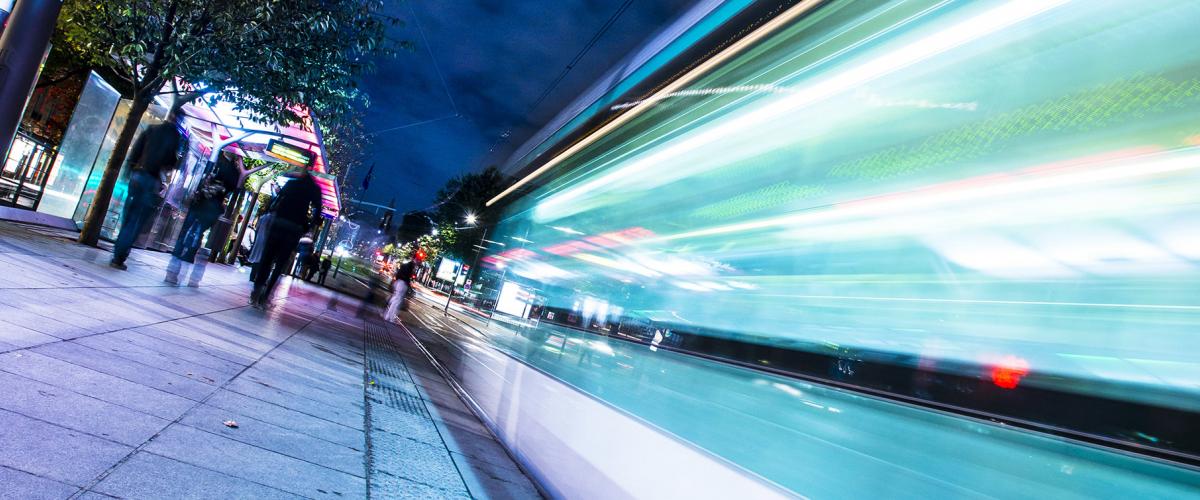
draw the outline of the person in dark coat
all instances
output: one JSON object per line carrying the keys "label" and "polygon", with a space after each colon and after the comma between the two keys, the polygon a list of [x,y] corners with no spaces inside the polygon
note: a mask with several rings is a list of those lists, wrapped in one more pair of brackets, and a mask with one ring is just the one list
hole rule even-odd
{"label": "person in dark coat", "polygon": [[320,265],[320,258],[314,251],[307,256],[307,261],[305,265],[305,269],[304,280],[306,281],[311,282],[314,277],[317,273]]}
{"label": "person in dark coat", "polygon": [[258,236],[267,238],[254,282],[254,287],[250,297],[250,304],[263,309],[281,274],[287,271],[286,267],[301,238],[316,222],[322,207],[321,191],[307,168],[303,168],[299,172],[287,175],[291,178],[283,187],[273,201],[270,210],[273,215],[270,229],[265,236]]}
{"label": "person in dark coat", "polygon": [[163,123],[149,127],[136,139],[127,156],[129,174],[128,187],[120,229],[113,250],[110,266],[122,270],[128,269],[125,262],[146,221],[150,219],[154,209],[161,203],[162,175],[177,168],[180,154],[187,144],[177,125],[180,111],[176,108],[171,110]]}
{"label": "person in dark coat", "polygon": [[[179,272],[184,262],[194,265],[196,255],[201,245],[205,233],[210,229],[225,210],[226,200],[230,194],[236,191],[241,180],[241,170],[237,165],[231,154],[226,152],[221,154],[212,172],[204,176],[190,198],[188,210],[172,253],[172,259],[168,266],[164,282],[177,285]],[[193,281],[198,285],[199,279]]]}
{"label": "person in dark coat", "polygon": [[320,267],[318,283],[324,286],[327,276],[327,275],[332,266],[332,262],[330,257],[326,256],[321,259],[320,263]]}
{"label": "person in dark coat", "polygon": [[310,234],[306,234],[301,237],[298,243],[296,250],[296,256],[290,268],[291,272],[285,273],[301,279],[305,279],[309,258],[315,252],[315,241]]}

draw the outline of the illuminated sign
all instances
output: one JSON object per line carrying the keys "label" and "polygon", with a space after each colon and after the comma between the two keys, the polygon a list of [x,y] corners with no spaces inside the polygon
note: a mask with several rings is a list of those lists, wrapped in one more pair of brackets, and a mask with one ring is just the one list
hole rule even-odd
{"label": "illuminated sign", "polygon": [[436,275],[437,279],[449,281],[455,280],[459,272],[459,268],[460,264],[458,262],[448,258],[443,258],[437,270]]}
{"label": "illuminated sign", "polygon": [[313,159],[313,153],[308,150],[273,139],[269,141],[265,151],[266,154],[293,165],[302,166],[307,166],[311,164]]}
{"label": "illuminated sign", "polygon": [[497,302],[496,310],[500,312],[523,318],[527,318],[530,308],[530,303],[532,300],[532,295],[529,291],[514,282],[505,281]]}
{"label": "illuminated sign", "polygon": [[330,219],[337,217],[340,212],[340,205],[337,187],[337,180],[335,176],[328,174],[312,171],[313,178],[320,189],[322,193],[323,216]]}

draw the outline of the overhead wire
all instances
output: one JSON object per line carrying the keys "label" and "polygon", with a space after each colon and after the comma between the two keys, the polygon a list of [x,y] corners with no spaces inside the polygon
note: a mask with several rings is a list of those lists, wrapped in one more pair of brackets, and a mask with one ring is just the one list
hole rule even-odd
{"label": "overhead wire", "polygon": [[[611,28],[628,9],[635,0],[625,0],[621,6],[616,10],[583,47],[572,59],[549,85],[539,97],[528,109],[527,114],[532,114],[552,93],[561,83],[570,72],[574,68]],[[500,144],[511,136],[511,126],[496,141],[489,149],[489,153],[494,151]]]}

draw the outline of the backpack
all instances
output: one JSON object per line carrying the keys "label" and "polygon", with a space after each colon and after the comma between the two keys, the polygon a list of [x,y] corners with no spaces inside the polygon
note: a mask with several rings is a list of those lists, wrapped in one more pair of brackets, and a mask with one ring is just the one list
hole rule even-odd
{"label": "backpack", "polygon": [[193,192],[188,201],[189,204],[210,200],[221,201],[224,197],[226,193],[226,188],[223,182],[217,176],[215,172],[207,175],[203,178]]}

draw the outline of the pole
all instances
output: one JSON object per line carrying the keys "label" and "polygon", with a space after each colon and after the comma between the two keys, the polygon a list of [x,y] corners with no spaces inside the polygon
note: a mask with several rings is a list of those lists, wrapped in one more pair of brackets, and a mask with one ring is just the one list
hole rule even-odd
{"label": "pole", "polygon": [[[506,265],[503,269],[500,280],[500,286],[502,290],[507,274],[508,267]],[[526,244],[524,241],[528,239],[529,233],[529,229],[527,228],[522,239],[521,244],[521,248],[524,249]],[[495,305],[493,305],[493,308],[487,319],[486,327],[490,327],[490,322],[495,313]]]}
{"label": "pole", "polygon": [[[226,209],[210,229],[208,240],[212,257],[211,262],[220,262],[227,246],[230,242],[230,237],[234,227],[234,217],[237,210],[235,203],[239,196],[235,193]],[[255,133],[247,132],[214,145],[213,149],[205,166],[204,174],[208,174],[221,167],[218,163],[222,160],[221,156],[223,148],[246,139]],[[233,247],[234,263],[236,259],[237,249]],[[244,180],[239,177],[239,181]]]}
{"label": "pole", "polygon": [[341,265],[343,260],[344,260],[344,256],[339,256],[338,262],[335,268],[335,273],[333,277],[336,279],[340,270]]}
{"label": "pole", "polygon": [[[259,211],[259,201],[261,197],[262,189],[268,181],[264,181],[253,193],[253,198],[250,200],[243,213],[243,220],[237,231],[230,254],[225,256],[224,262],[228,264],[235,264],[237,261],[237,256],[240,251],[241,244],[249,227],[251,220]],[[255,242],[259,238],[267,236],[261,225],[256,229]],[[247,197],[251,196],[251,192],[247,190],[242,190],[246,193]]]}
{"label": "pole", "polygon": [[[476,247],[475,258],[472,265],[472,271],[477,270],[478,262],[481,256],[482,250]],[[479,246],[483,246],[487,236],[487,228],[484,226]],[[473,281],[470,275],[468,275],[468,281]]]}
{"label": "pole", "polygon": [[6,158],[12,142],[19,127],[30,92],[34,86],[62,5],[62,0],[22,0],[17,2],[0,39],[0,97],[0,142],[0,158]]}
{"label": "pole", "polygon": [[320,256],[324,253],[328,236],[332,226],[335,222],[336,219],[327,219],[321,222],[321,229],[318,235],[318,239],[314,246],[315,246],[314,251],[316,255]]}
{"label": "pole", "polygon": [[[464,284],[464,290],[469,291],[471,287],[467,284],[474,281],[470,273],[474,273],[478,268],[478,264],[482,251],[480,248],[475,248],[475,257],[471,266],[471,270],[468,274]],[[487,227],[483,227],[482,234],[479,246],[483,246],[483,244],[486,240],[487,232]]]}

